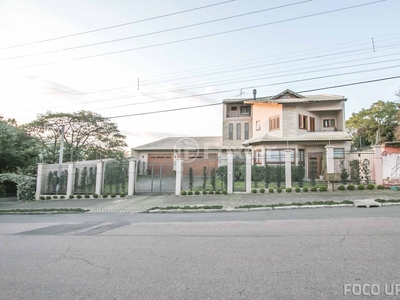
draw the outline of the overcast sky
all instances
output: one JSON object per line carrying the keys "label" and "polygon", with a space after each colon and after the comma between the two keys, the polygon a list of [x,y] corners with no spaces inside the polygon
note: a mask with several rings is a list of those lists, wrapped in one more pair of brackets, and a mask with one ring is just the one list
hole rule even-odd
{"label": "overcast sky", "polygon": [[333,86],[386,78],[400,75],[400,0],[379,1],[367,0],[317,0],[311,1],[291,0],[224,0],[149,0],[143,1],[129,0],[0,0],[0,62],[1,98],[0,115],[15,119],[21,124],[34,120],[39,113],[90,110],[112,118],[128,138],[129,148],[169,136],[217,136],[222,134],[222,105],[153,114],[133,115],[144,113],[220,103],[227,98],[252,97],[252,89],[257,88],[257,97],[276,94],[288,88],[298,92],[324,88],[307,94],[329,93],[347,96],[346,117],[379,100],[394,101],[400,85],[400,78],[338,88],[328,88]]}

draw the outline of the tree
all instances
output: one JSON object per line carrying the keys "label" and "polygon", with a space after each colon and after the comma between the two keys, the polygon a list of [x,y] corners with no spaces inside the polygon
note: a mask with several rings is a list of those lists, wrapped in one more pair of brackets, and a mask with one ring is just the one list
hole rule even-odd
{"label": "tree", "polygon": [[354,148],[358,148],[376,144],[377,138],[378,135],[378,143],[389,141],[393,141],[395,138],[395,133],[398,126],[398,120],[400,119],[399,110],[399,106],[397,103],[390,101],[385,102],[381,100],[380,101],[373,103],[369,109],[363,109],[357,113],[353,113],[351,117],[346,122],[346,127],[348,132],[352,138],[352,145]]}
{"label": "tree", "polygon": [[3,120],[3,117],[0,117],[0,173],[12,173],[17,172],[22,169],[22,170],[36,164],[39,152],[38,141],[27,133],[23,128],[19,127],[14,119]]}
{"label": "tree", "polygon": [[64,161],[73,161],[103,158],[122,158],[125,154],[122,147],[127,146],[125,142],[126,137],[118,131],[117,124],[112,122],[110,119],[89,111],[80,111],[72,113],[56,113],[48,112],[45,114],[40,114],[36,120],[26,125],[25,127],[28,133],[40,140],[43,151],[44,162],[49,163],[54,163],[58,162],[61,134],[64,125]]}

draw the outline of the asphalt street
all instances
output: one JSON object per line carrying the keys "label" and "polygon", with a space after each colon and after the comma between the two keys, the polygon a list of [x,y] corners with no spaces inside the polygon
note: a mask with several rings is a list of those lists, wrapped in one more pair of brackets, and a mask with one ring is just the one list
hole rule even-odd
{"label": "asphalt street", "polygon": [[372,285],[379,290],[376,299],[400,298],[388,296],[390,284],[400,284],[398,250],[400,246],[399,230],[400,226],[400,206],[373,208],[339,208],[278,211],[184,214],[95,213],[75,215],[14,215],[0,216],[0,232],[2,246],[0,252],[0,299],[369,299],[373,296],[352,296],[359,292],[350,288]]}

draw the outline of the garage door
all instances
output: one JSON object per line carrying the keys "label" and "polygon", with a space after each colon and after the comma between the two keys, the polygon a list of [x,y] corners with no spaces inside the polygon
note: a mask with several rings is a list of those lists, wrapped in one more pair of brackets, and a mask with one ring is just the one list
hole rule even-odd
{"label": "garage door", "polygon": [[149,175],[152,171],[154,175],[158,175],[161,173],[162,175],[171,176],[173,175],[173,154],[171,153],[156,153],[152,154],[148,154],[148,173]]}

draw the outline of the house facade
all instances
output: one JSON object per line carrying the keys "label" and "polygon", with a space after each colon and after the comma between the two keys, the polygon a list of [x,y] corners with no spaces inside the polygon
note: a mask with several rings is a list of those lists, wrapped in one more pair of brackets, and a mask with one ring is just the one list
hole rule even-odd
{"label": "house facade", "polygon": [[263,166],[267,164],[278,164],[284,162],[284,150],[292,150],[292,164],[297,165],[302,161],[308,173],[311,163],[315,161],[317,168],[317,175],[324,175],[324,156],[326,145],[334,146],[334,156],[339,159],[344,157],[345,152],[351,151],[350,136],[346,133],[345,122],[345,103],[347,99],[343,96],[322,94],[318,95],[302,95],[290,90],[286,90],[276,95],[265,97],[245,99],[227,99],[223,101],[222,137],[203,137],[167,138],[132,149],[133,156],[138,160],[142,160],[150,164],[160,162],[173,162],[179,155],[177,151],[177,143],[183,139],[195,141],[192,145],[193,149],[184,152],[194,157],[198,156],[197,161],[203,163],[209,161],[208,167],[215,167],[226,164],[225,156],[227,151],[232,151],[244,160],[244,150],[251,150],[253,158],[253,164]]}
{"label": "house facade", "polygon": [[301,95],[290,90],[286,90],[273,96],[249,99],[230,99],[224,100],[223,137],[223,145],[236,146],[241,145],[252,150],[254,164],[263,166],[267,164],[278,164],[284,162],[284,150],[292,150],[292,164],[298,165],[300,161],[304,162],[307,172],[310,168],[311,163],[315,160],[318,177],[324,174],[324,162],[325,146],[334,146],[334,156],[339,159],[344,157],[345,152],[351,151],[350,136],[346,133],[345,122],[345,103],[347,99],[343,96],[322,94],[318,95]]}

